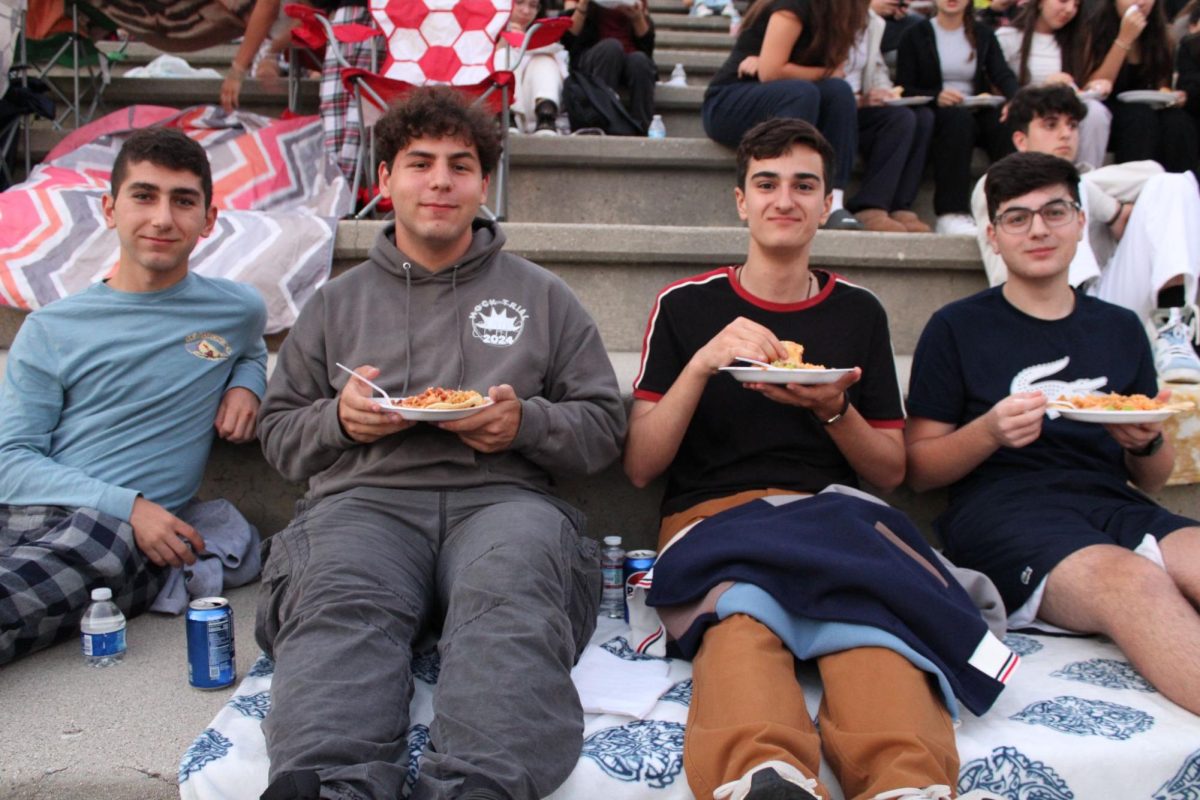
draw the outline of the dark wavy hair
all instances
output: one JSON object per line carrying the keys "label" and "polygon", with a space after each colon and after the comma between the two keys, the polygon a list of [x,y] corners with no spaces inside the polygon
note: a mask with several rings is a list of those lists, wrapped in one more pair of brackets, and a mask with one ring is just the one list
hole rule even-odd
{"label": "dark wavy hair", "polygon": [[454,139],[476,147],[483,175],[489,176],[497,165],[501,148],[499,130],[495,119],[480,106],[471,104],[462,93],[446,85],[415,88],[391,105],[374,127],[380,162],[391,166],[397,154],[413,141],[421,138]]}
{"label": "dark wavy hair", "polygon": [[[810,18],[805,24],[812,27],[813,39],[801,56],[801,66],[825,66],[829,74],[846,60],[857,36],[867,24],[869,2],[865,0],[809,0]],[[770,9],[778,0],[755,0],[741,22],[743,29],[751,28],[762,15],[773,13]]]}
{"label": "dark wavy hair", "polygon": [[[1082,43],[1079,33],[1084,0],[1076,0],[1077,8],[1076,14],[1066,25],[1054,32],[1054,37],[1060,49],[1062,61],[1061,70],[1073,76],[1077,83],[1082,84],[1086,76],[1079,74],[1080,51]],[[1019,10],[1013,24],[1022,34],[1018,80],[1021,86],[1028,84],[1031,78],[1028,65],[1034,32],[1041,10],[1042,0],[1032,0]]]}
{"label": "dark wavy hair", "polygon": [[205,208],[212,206],[213,184],[210,162],[202,146],[178,129],[159,127],[138,129],[125,140],[114,162],[111,174],[111,195],[115,199],[119,189],[124,181],[130,164],[147,162],[166,169],[191,172],[200,179]]}
{"label": "dark wavy hair", "polygon": [[1077,121],[1081,120],[1088,114],[1088,108],[1078,97],[1072,87],[1060,83],[1042,86],[1028,86],[1021,89],[1014,95],[1009,106],[1008,123],[1012,130],[1028,134],[1033,119],[1058,114],[1064,115]]}
{"label": "dark wavy hair", "polygon": [[[1163,3],[1155,2],[1147,19],[1147,25],[1138,39],[1142,64],[1146,69],[1154,85],[1148,88],[1157,88],[1171,84],[1173,72],[1173,49],[1169,39]],[[1104,0],[1091,3],[1083,28],[1087,32],[1083,60],[1085,79],[1099,67],[1118,36],[1121,20],[1116,11],[1116,0]]]}
{"label": "dark wavy hair", "polygon": [[744,190],[750,161],[781,157],[796,146],[808,147],[817,153],[822,159],[824,192],[828,194],[833,190],[829,177],[833,174],[835,155],[834,149],[814,125],[804,120],[793,118],[772,118],[753,126],[741,139],[736,154],[737,186]]}
{"label": "dark wavy hair", "polygon": [[985,190],[988,218],[993,221],[1001,204],[1030,192],[1052,186],[1065,185],[1075,203],[1080,203],[1079,186],[1079,173],[1076,167],[1067,160],[1051,155],[1033,152],[1018,152],[1004,157],[989,168],[986,174]]}

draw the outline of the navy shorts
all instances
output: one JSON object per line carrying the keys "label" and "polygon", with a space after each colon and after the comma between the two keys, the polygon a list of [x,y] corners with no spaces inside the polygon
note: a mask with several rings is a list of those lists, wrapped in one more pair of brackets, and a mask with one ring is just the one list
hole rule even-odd
{"label": "navy shorts", "polygon": [[1052,477],[1035,475],[1001,481],[956,504],[936,522],[948,557],[957,565],[985,572],[997,586],[1010,614],[1022,606],[1050,571],[1073,552],[1097,544],[1115,545],[1134,550],[1148,534],[1159,540],[1176,530],[1199,525],[1196,520],[1171,513],[1117,478],[1098,477],[1095,473],[1061,473]]}

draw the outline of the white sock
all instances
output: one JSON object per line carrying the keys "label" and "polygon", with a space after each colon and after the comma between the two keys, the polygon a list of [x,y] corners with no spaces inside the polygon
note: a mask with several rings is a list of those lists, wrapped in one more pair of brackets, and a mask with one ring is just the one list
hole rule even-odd
{"label": "white sock", "polygon": [[831,211],[840,210],[844,208],[843,204],[844,196],[844,190],[840,189],[832,189],[832,206]]}

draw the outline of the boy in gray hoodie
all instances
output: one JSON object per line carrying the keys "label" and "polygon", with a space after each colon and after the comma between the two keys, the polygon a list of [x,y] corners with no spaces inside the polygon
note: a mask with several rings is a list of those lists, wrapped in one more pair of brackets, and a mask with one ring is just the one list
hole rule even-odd
{"label": "boy in gray hoodie", "polygon": [[[417,90],[378,122],[380,191],[395,207],[395,222],[382,231],[366,262],[327,284],[308,302],[283,346],[260,414],[259,431],[266,457],[286,478],[309,481],[303,509],[289,527],[268,541],[256,634],[260,645],[276,659],[272,710],[264,724],[271,764],[270,785],[263,797],[397,798],[407,773],[413,642],[425,628],[440,628],[441,666],[430,738],[411,798],[532,799],[548,795],[569,775],[582,747],[583,718],[569,670],[593,631],[599,592],[598,549],[582,532],[582,514],[547,493],[554,473],[597,473],[617,457],[626,426],[618,386],[595,323],[566,285],[546,270],[502,250],[506,237],[496,224],[475,219],[500,151],[494,121],[445,87]],[[338,361],[381,383],[394,395],[416,395],[429,386],[478,390],[492,401],[482,411],[452,422],[414,422],[382,408],[369,389],[337,368]]]}

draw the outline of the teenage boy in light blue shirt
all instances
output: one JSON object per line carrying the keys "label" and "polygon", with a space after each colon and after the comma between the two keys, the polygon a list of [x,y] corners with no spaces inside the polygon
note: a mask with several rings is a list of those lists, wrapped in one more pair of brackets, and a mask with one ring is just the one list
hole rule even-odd
{"label": "teenage boy in light blue shirt", "polygon": [[12,345],[0,394],[0,665],[75,632],[92,589],[106,585],[126,616],[142,612],[154,599],[169,568],[192,563],[205,546],[201,535],[175,515],[198,491],[214,432],[233,443],[252,440],[259,400],[265,389],[265,305],[252,287],[190,274],[187,262],[200,237],[210,234],[215,222],[211,173],[204,149],[177,130],[149,129],[133,133],[114,162],[111,194],[103,196],[103,217],[120,241],[119,262],[112,278],[28,315]]}

